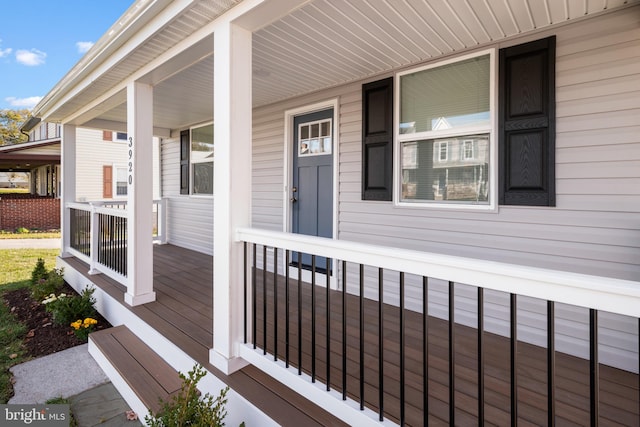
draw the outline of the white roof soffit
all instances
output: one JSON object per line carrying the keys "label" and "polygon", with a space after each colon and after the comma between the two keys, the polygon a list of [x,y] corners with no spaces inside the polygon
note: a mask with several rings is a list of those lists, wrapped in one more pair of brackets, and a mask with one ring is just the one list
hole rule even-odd
{"label": "white roof soffit", "polygon": [[233,22],[253,30],[253,105],[258,106],[382,74],[428,60],[478,48],[507,39],[535,33],[556,26],[638,4],[639,0],[336,0],[138,0],[112,28],[36,107],[33,113],[48,121],[70,121],[79,125],[95,118],[121,124],[127,116],[123,83],[135,78],[154,85],[154,123],[173,129],[183,125],[209,119],[212,115],[213,69],[211,23],[228,10],[228,16],[241,16]]}
{"label": "white roof soffit", "polygon": [[191,35],[238,3],[241,0],[137,0],[97,43],[90,50],[54,87],[33,110],[34,114],[48,121],[57,122],[63,121],[120,83],[124,81],[136,71]]}

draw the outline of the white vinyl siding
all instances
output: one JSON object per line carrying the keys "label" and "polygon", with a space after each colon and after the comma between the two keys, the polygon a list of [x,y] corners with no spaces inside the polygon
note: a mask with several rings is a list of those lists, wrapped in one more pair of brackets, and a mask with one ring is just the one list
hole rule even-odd
{"label": "white vinyl siding", "polygon": [[[363,201],[361,197],[361,84],[383,78],[389,74],[254,110],[252,219],[254,227],[281,231],[284,226],[284,204],[286,179],[284,175],[284,114],[286,110],[335,97],[339,97],[339,151],[338,238],[346,240],[482,259],[638,281],[640,277],[640,125],[640,57],[637,47],[640,42],[637,15],[627,10],[560,27],[554,32],[543,32],[490,47],[502,48],[557,34],[556,90],[557,102],[556,141],[556,170],[557,204],[555,208],[499,206],[497,212],[437,211],[422,207],[395,206],[390,202]],[[600,313],[601,361],[637,371],[637,320]],[[586,310],[559,305],[556,309],[558,349],[585,357],[588,353]],[[545,323],[532,319],[544,319],[545,303],[521,298],[519,302],[520,338],[543,345],[546,338]],[[487,295],[487,330],[503,333],[508,313],[508,299],[503,295]],[[475,289],[458,285],[455,292],[461,296],[459,322],[475,324]],[[446,287],[435,283],[430,295],[430,314],[446,318]],[[407,288],[407,299],[419,298],[418,286]],[[398,297],[389,290],[384,299],[391,302]],[[417,309],[420,303],[415,300],[409,302]],[[398,273],[388,272],[392,282]]]}
{"label": "white vinyl siding", "polygon": [[162,196],[167,202],[167,225],[168,232],[167,239],[168,243],[212,255],[213,251],[213,197],[196,197],[180,194],[180,163],[179,159],[180,143],[179,138],[162,139],[161,148],[161,168]]}
{"label": "white vinyl siding", "polygon": [[[113,179],[115,184],[117,167],[128,164],[127,145],[120,142],[102,141],[102,130],[83,128],[77,128],[76,132],[77,144],[77,153],[76,166],[77,170],[76,195],[78,201],[103,200],[103,178],[102,174],[103,166],[113,166]],[[160,197],[158,161],[152,160],[150,165],[153,169],[154,191],[154,200]],[[158,159],[158,142],[154,138],[153,147],[153,158]],[[115,187],[112,195],[116,196]]]}
{"label": "white vinyl siding", "polygon": [[[77,140],[76,153],[76,172],[77,176],[76,185],[76,196],[78,201],[103,200],[103,176],[102,174],[103,166],[123,165],[127,165],[127,148],[125,144],[106,142],[102,140],[102,130],[98,130],[83,128],[76,128],[76,135]],[[113,172],[113,178],[115,182],[116,172],[114,167]],[[113,194],[115,197],[115,190]]]}

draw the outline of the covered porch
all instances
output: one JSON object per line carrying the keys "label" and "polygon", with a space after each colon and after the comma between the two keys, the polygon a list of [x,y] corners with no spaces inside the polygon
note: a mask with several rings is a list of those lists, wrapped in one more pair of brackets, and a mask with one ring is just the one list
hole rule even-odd
{"label": "covered porch", "polygon": [[[275,249],[280,254],[269,256],[265,265],[263,255],[274,250],[273,246],[247,244],[243,355],[262,368],[277,361],[272,367],[283,372],[271,376],[251,364],[227,376],[208,362],[213,341],[213,298],[212,294],[213,260],[211,256],[170,245],[155,245],[153,254],[155,302],[131,308],[124,300],[125,287],[107,276],[84,273],[76,281],[76,287],[89,281],[98,288],[100,310],[111,322],[119,322],[123,317],[115,312],[125,309],[137,319],[125,323],[137,333],[145,333],[134,326],[137,321],[143,322],[173,345],[189,359],[200,364],[277,422],[287,426],[295,419],[307,425],[338,425],[342,422],[325,412],[322,401],[349,399],[346,405],[367,418],[404,425],[476,424],[499,425],[542,425],[554,422],[558,425],[582,425],[595,424],[635,425],[640,419],[638,374],[598,363],[598,332],[593,336],[591,361],[554,350],[554,338],[547,340],[550,349],[518,340],[516,331],[511,338],[483,330],[483,322],[479,320],[478,328],[458,323],[453,324],[434,313],[425,316],[418,310],[391,302],[380,303],[376,295],[365,297],[356,292],[344,292],[320,282],[308,283],[281,267],[290,264],[292,250]],[[449,284],[449,316],[455,317],[456,306],[465,302],[460,287]],[[75,257],[61,259],[61,265],[76,272],[88,272],[90,265]],[[284,381],[295,386],[296,376],[316,390],[299,394],[279,383],[282,377],[293,377]],[[402,292],[410,280],[404,273],[402,282],[386,279],[386,293]],[[364,271],[364,264],[343,263],[340,274],[347,276],[347,270]],[[424,279],[424,305],[438,286]],[[547,301],[549,326],[554,337],[554,301]],[[482,288],[477,288],[478,307],[485,305]],[[598,310],[591,310],[592,326],[597,329]],[[378,279],[382,288],[386,274],[380,270]],[[356,273],[356,287],[366,279]]]}
{"label": "covered porch", "polygon": [[[256,407],[277,423],[289,424],[293,413],[322,424],[380,425],[470,424],[635,424],[640,416],[638,391],[640,306],[636,173],[637,149],[637,102],[626,99],[626,85],[635,83],[637,28],[637,1],[531,2],[374,1],[186,0],[138,1],[34,110],[37,115],[62,124],[63,250],[59,261],[76,287],[90,281],[101,289],[100,310],[115,324],[125,324],[175,369],[186,371],[197,361],[212,373],[205,389],[218,390],[226,383],[242,398],[246,384],[262,383],[261,394],[233,404]],[[83,205],[76,198],[76,126],[127,132],[127,208]],[[153,244],[152,138],[162,137],[162,236],[167,246]],[[516,58],[526,56],[513,70],[537,70],[518,83],[515,116],[507,136],[501,123],[508,93],[504,57]],[[323,185],[303,189],[293,177],[301,159],[314,160],[326,155]],[[414,80],[418,91],[436,89],[433,105],[411,104],[417,117],[400,117],[415,92],[411,85],[402,97],[402,82]],[[461,86],[478,94],[449,107],[450,93]],[[328,210],[299,214],[305,197]],[[529,102],[530,82],[537,81],[535,102]],[[542,126],[527,134],[520,126]],[[299,229],[302,220],[313,232]]]}

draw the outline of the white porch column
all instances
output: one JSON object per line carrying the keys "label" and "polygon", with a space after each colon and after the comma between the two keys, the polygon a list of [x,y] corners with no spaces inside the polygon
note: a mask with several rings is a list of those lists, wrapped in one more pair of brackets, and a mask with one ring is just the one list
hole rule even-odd
{"label": "white porch column", "polygon": [[68,251],[71,242],[70,237],[70,212],[66,208],[66,203],[76,201],[76,125],[63,124],[62,129],[61,158],[61,189],[60,212],[62,244],[61,247],[61,257],[71,257]]}
{"label": "white porch column", "polygon": [[153,239],[152,235],[153,181],[152,153],[153,125],[153,86],[132,81],[127,87],[127,124],[128,146],[128,181],[127,198],[128,202],[127,235],[127,291],[125,295],[125,300],[129,305],[133,306],[155,301],[155,293],[153,289]]}
{"label": "white porch column", "polygon": [[243,244],[233,241],[236,228],[250,225],[252,95],[251,94],[252,70],[251,66],[252,41],[251,32],[228,22],[216,27],[214,35],[214,132],[215,154],[214,179],[214,309],[213,348],[210,354],[210,363],[228,374],[246,365],[244,361],[237,357],[243,328]]}

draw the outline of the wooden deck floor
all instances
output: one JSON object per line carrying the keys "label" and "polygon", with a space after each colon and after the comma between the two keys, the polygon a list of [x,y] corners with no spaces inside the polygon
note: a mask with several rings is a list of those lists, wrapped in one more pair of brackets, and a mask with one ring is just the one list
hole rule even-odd
{"label": "wooden deck floor", "polygon": [[[212,289],[213,257],[169,245],[154,248],[154,287],[157,294],[156,302],[130,309],[200,363],[221,378],[282,425],[341,425],[340,421],[316,405],[302,398],[251,365],[227,377],[208,363],[209,349],[212,345]],[[422,377],[422,319],[408,310],[406,315],[406,425],[449,425],[449,405],[448,322],[428,317],[428,412],[424,411]],[[589,366],[588,361],[556,353],[556,426],[589,425]],[[546,350],[520,342],[518,346],[518,425],[547,425]],[[485,425],[510,425],[509,341],[505,338],[485,333]],[[638,375],[600,365],[600,425],[640,426]],[[477,362],[476,333],[474,329],[457,325],[455,329],[456,425],[477,425]],[[397,307],[384,306],[384,418],[397,422],[400,416],[399,355],[399,311]],[[365,326],[364,403],[374,411],[378,411],[378,351],[377,302],[365,300]],[[291,279],[290,294],[289,336],[286,340],[284,279],[278,282],[278,356],[284,361],[287,341],[291,366],[298,366],[298,337],[297,282]],[[347,300],[348,311],[347,346],[347,394],[356,401],[360,400],[359,302],[350,296]],[[341,295],[332,291],[330,334],[330,381],[333,389],[342,392],[342,332],[338,321],[342,315]],[[316,293],[316,377],[323,383],[326,377],[326,301],[324,289]],[[311,369],[311,286],[302,284],[302,370],[308,374]],[[268,277],[266,351],[274,353],[274,313],[272,280]],[[88,277],[95,283],[124,304],[124,287],[101,275]],[[264,347],[262,286],[257,287],[256,335],[258,347]],[[73,258],[67,261],[80,272],[86,271],[87,265]]]}
{"label": "wooden deck floor", "polygon": [[124,301],[125,287],[103,275],[87,275],[88,265],[77,258],[69,258],[64,260],[71,266],[162,334],[196,361],[277,422],[284,426],[345,426],[345,424],[322,408],[296,394],[255,367],[248,366],[231,375],[227,376],[209,363],[209,349],[213,346],[212,295],[213,269],[213,257],[171,245],[155,245],[154,250],[154,288],[157,294],[155,302],[131,308]]}

